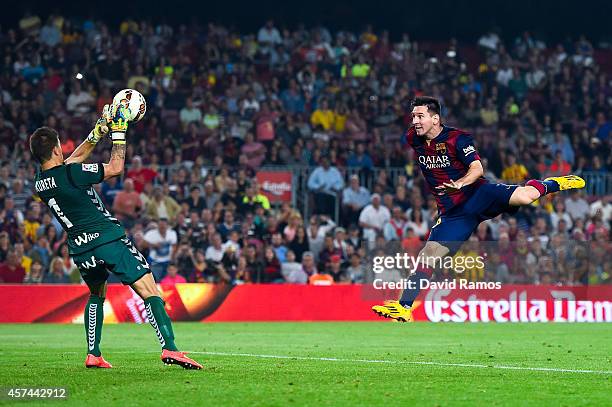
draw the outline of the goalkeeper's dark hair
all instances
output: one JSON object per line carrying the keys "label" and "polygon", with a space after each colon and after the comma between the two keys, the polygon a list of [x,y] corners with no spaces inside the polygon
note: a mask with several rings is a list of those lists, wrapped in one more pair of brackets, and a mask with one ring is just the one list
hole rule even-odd
{"label": "goalkeeper's dark hair", "polygon": [[413,108],[417,106],[426,106],[430,115],[436,114],[441,117],[441,103],[437,98],[429,96],[419,96],[414,99],[411,106]]}
{"label": "goalkeeper's dark hair", "polygon": [[41,164],[47,161],[51,158],[53,148],[58,146],[59,136],[56,130],[46,126],[36,129],[30,137],[30,150],[34,158]]}

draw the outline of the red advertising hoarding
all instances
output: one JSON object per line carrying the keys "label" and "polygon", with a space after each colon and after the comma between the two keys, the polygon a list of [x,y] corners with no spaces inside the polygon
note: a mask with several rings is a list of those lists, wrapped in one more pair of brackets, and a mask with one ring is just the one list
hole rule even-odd
{"label": "red advertising hoarding", "polygon": [[284,202],[292,202],[292,173],[288,171],[277,172],[275,171],[259,171],[256,175],[257,181],[260,186],[261,192],[269,199],[271,203]]}
{"label": "red advertising hoarding", "polygon": [[[160,286],[168,312],[173,320],[184,321],[380,321],[369,309],[380,301],[366,300],[368,287],[360,285],[339,285],[325,286],[261,284],[232,286],[208,284],[179,284],[175,286]],[[612,322],[612,286],[572,287],[532,286],[506,285],[499,290],[426,290],[415,304],[413,314],[415,321],[452,322]],[[0,322],[36,322],[81,323],[83,319],[83,310],[89,295],[87,287],[79,285],[0,285]],[[109,285],[104,309],[106,322],[146,322],[143,302],[130,288],[120,285]]]}

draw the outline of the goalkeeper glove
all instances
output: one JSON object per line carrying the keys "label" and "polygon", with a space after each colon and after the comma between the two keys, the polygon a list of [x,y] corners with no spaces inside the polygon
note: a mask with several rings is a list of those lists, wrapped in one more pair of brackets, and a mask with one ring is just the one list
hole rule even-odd
{"label": "goalkeeper glove", "polygon": [[127,113],[127,108],[120,104],[114,105],[109,108],[108,115],[110,119],[109,124],[113,144],[125,144],[125,135],[127,131],[128,127]]}
{"label": "goalkeeper glove", "polygon": [[108,105],[105,105],[102,116],[97,121],[93,130],[89,134],[86,139],[87,142],[94,145],[105,135],[109,132],[107,116],[108,109]]}

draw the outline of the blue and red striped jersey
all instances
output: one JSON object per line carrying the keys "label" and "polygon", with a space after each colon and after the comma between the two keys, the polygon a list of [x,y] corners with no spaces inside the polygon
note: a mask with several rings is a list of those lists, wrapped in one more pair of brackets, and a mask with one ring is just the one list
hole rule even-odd
{"label": "blue and red striped jersey", "polygon": [[437,202],[439,214],[447,213],[450,209],[467,201],[480,186],[488,182],[485,178],[481,178],[472,184],[464,187],[457,191],[450,193],[435,188],[446,182],[458,180],[467,173],[470,163],[480,159],[470,134],[464,131],[450,127],[444,126],[442,131],[435,139],[427,141],[425,137],[417,135],[413,127],[409,128],[402,138],[403,145],[413,147],[416,154],[419,165],[430,190]]}

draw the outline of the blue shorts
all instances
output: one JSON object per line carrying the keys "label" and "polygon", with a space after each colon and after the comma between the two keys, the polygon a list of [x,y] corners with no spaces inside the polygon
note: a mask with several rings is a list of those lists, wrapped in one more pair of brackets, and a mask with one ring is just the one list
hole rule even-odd
{"label": "blue shorts", "polygon": [[430,241],[440,242],[451,250],[450,255],[453,255],[460,247],[471,235],[482,221],[493,218],[503,213],[516,213],[519,207],[509,205],[509,201],[512,194],[518,186],[516,185],[497,184],[487,183],[479,187],[474,194],[467,201],[460,205],[451,209],[450,211],[440,217],[437,222],[432,228],[429,238]]}

